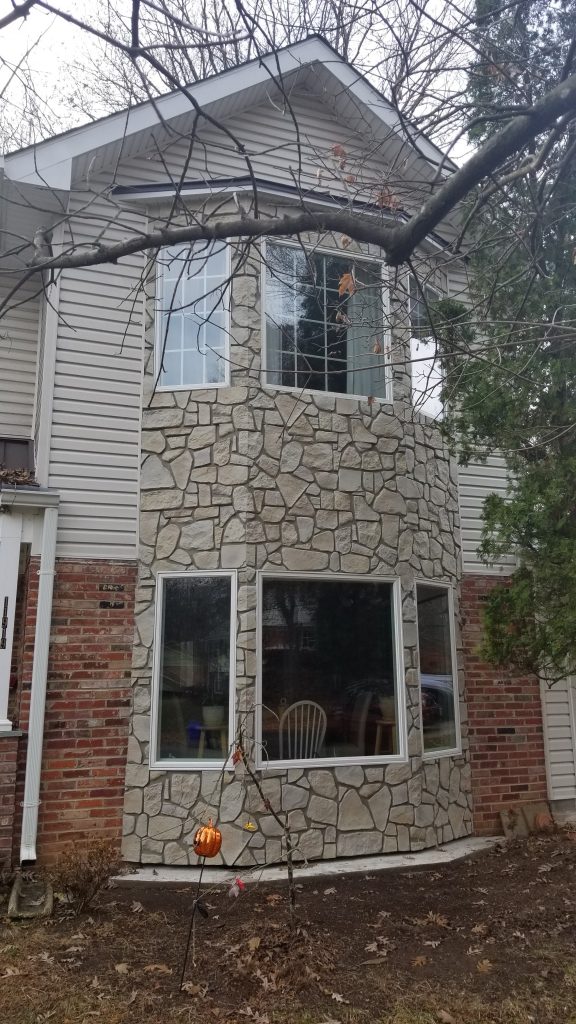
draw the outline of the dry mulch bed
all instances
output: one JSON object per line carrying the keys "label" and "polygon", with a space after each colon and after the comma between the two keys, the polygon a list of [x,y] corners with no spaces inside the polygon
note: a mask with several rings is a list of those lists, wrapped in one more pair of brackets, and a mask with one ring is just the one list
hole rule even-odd
{"label": "dry mulch bed", "polygon": [[296,927],[290,929],[284,885],[249,885],[234,899],[225,885],[202,894],[209,916],[196,918],[194,947],[189,960],[184,991],[179,992],[179,979],[195,887],[123,883],[100,897],[97,907],[78,917],[64,916],[61,909],[47,923],[0,924],[0,1020],[10,1024],[163,1024],[218,1021],[257,1024],[515,1024],[576,1024],[576,844],[561,835],[520,841],[443,868],[311,880],[299,886]]}

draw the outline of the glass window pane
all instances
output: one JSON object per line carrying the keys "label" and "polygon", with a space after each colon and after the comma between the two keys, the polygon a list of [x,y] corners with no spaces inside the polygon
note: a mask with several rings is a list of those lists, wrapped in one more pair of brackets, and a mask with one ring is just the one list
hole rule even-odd
{"label": "glass window pane", "polygon": [[[386,359],[383,341],[384,323],[381,264],[322,252],[306,252],[289,246],[268,244],[266,258],[267,378],[269,383],[279,383],[316,390],[386,398]],[[278,363],[278,333],[290,328],[297,339],[298,358],[296,379],[281,379]],[[340,295],[340,284],[345,274],[350,278],[350,288]]]}
{"label": "glass window pane", "polygon": [[162,368],[159,381],[160,386],[176,387],[181,384],[182,376],[182,355],[180,351],[165,351],[162,360]]}
{"label": "glass window pane", "polygon": [[441,362],[437,349],[437,344],[432,332],[429,313],[431,305],[439,300],[440,294],[437,290],[425,284],[421,288],[413,275],[409,276],[410,297],[411,351],[412,399],[414,407],[419,411],[435,419],[443,418],[442,387],[443,380]]}
{"label": "glass window pane", "polygon": [[360,581],[265,579],[263,583],[262,640],[262,733],[263,757],[272,760],[297,760],[302,758],[374,756],[398,753],[392,598],[392,584]]}
{"label": "glass window pane", "polygon": [[454,749],[457,745],[455,718],[455,684],[452,657],[450,622],[450,603],[448,589],[439,587],[417,584],[418,627],[423,734],[425,752]]}
{"label": "glass window pane", "polygon": [[164,579],[163,587],[162,627],[159,675],[158,756],[160,760],[176,759],[189,760],[225,760],[229,745],[230,645],[231,578],[226,576],[210,577],[181,577]]}
{"label": "glass window pane", "polygon": [[[226,316],[228,263],[226,244],[219,243],[173,246],[161,251],[158,262],[160,276],[159,301],[158,360],[164,348],[180,355],[178,379],[166,372],[161,375],[160,384],[164,386],[202,387],[209,384],[224,382],[226,378],[227,356]],[[199,352],[204,353],[206,344],[220,352],[221,359],[199,357]],[[196,350],[196,355],[189,355],[192,349]],[[175,358],[171,363],[176,366]]]}

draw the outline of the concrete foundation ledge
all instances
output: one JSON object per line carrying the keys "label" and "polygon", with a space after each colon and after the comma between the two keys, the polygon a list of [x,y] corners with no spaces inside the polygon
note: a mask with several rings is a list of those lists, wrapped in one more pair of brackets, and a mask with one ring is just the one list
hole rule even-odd
{"label": "concrete foundation ledge", "polygon": [[[298,880],[391,870],[421,870],[445,865],[488,850],[505,841],[503,836],[491,837],[470,837],[452,842],[438,847],[417,852],[341,859],[332,861],[315,861],[305,865],[295,867],[295,876]],[[199,877],[199,867],[157,866],[137,866],[113,880],[118,884],[143,883],[147,885],[158,883],[171,883],[186,884],[196,882]],[[256,882],[274,882],[286,879],[285,867],[280,865],[233,869],[213,868],[205,866],[202,877],[204,884],[227,884],[239,876],[244,883]]]}

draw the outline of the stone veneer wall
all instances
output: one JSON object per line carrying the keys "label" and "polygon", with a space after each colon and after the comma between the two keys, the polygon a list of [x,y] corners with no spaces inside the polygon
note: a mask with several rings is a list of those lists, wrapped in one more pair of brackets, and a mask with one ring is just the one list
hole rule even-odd
{"label": "stone veneer wall", "polygon": [[[416,641],[415,577],[453,583],[457,581],[459,527],[455,465],[450,462],[438,431],[413,413],[406,401],[406,376],[397,373],[394,404],[267,390],[260,385],[260,266],[252,261],[234,281],[231,335],[231,388],[153,394],[153,324],[148,325],[143,420],[140,531],[140,569],[136,600],[136,637],[133,667],[133,711],[128,749],[123,852],[127,860],[151,863],[195,863],[191,840],[199,822],[211,814],[221,822],[225,863],[243,865],[275,862],[282,854],[279,828],[241,772],[149,770],[150,709],[156,572],[234,568],[238,575],[236,688],[238,713],[245,717],[250,740],[256,671],[256,598],[258,570],[324,572],[398,577],[401,581],[405,674],[401,689],[407,712],[408,760],[403,763],[264,771],[265,797],[288,814],[300,856],[320,858],[423,849],[470,833],[472,825],[465,705],[462,709],[463,756],[423,762],[422,755]],[[248,815],[259,827],[252,835],[241,828]]]}

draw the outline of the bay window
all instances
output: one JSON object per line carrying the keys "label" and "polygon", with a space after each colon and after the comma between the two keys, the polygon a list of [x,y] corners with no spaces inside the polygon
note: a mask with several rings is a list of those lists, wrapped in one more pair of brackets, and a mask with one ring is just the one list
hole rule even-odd
{"label": "bay window", "polygon": [[234,576],[215,572],[199,574],[159,575],[156,637],[155,641],[156,719],[153,740],[157,762],[222,762],[226,760],[231,740],[230,713],[232,692],[231,679],[235,653]]}
{"label": "bay window", "polygon": [[159,389],[200,388],[225,384],[228,379],[228,315],[229,261],[228,248],[225,242],[218,242],[184,243],[161,249],[158,259],[156,318],[156,377]]}
{"label": "bay window", "polygon": [[362,579],[262,577],[261,642],[261,763],[307,761],[354,758],[388,757],[400,754],[397,690],[398,662],[394,589],[390,582]]}
{"label": "bay window", "polygon": [[422,721],[424,754],[454,750],[459,747],[457,700],[457,681],[456,677],[453,638],[453,619],[450,588],[430,584],[418,583],[416,588],[417,598],[418,632]]}
{"label": "bay window", "polygon": [[265,257],[265,279],[266,379],[268,385],[298,389],[381,398],[387,397],[387,342],[383,296],[382,265],[379,261],[314,250],[306,250],[289,244],[267,243]]}

